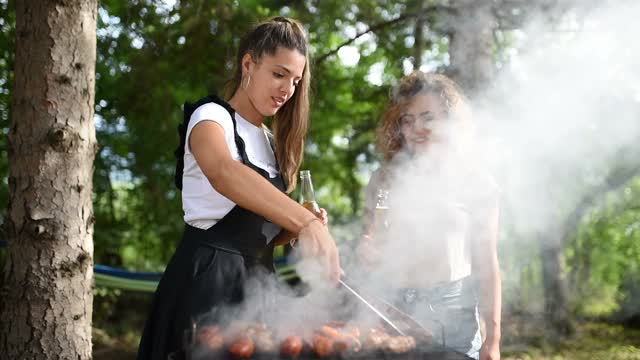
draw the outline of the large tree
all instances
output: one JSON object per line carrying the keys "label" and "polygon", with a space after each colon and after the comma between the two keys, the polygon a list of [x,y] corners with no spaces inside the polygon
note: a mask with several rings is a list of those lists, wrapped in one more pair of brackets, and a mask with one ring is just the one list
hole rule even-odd
{"label": "large tree", "polygon": [[487,87],[493,79],[494,74],[493,43],[496,20],[492,11],[491,3],[487,1],[465,0],[454,0],[453,5],[455,10],[451,19],[449,29],[450,45],[449,43],[450,66],[449,72],[452,78],[462,86],[469,95],[473,96]]}
{"label": "large tree", "polygon": [[4,359],[91,359],[91,344],[93,240],[92,177],[94,156],[97,148],[94,120],[94,104],[97,0],[24,0],[16,2],[16,35],[15,84],[12,103],[13,115],[8,139],[10,200],[6,225],[9,243],[4,283],[6,289],[0,310],[0,356]]}

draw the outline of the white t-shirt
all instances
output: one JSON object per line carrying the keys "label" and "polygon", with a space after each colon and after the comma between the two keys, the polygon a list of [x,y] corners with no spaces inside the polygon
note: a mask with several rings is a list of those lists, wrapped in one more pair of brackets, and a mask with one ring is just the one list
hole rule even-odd
{"label": "white t-shirt", "polygon": [[[224,107],[215,103],[208,103],[198,107],[191,116],[187,130],[184,159],[182,199],[184,214],[184,221],[190,225],[202,229],[208,229],[229,213],[236,204],[215,190],[196,162],[189,146],[189,138],[192,130],[200,121],[213,121],[221,125],[224,129],[226,142],[233,160],[242,161],[234,139],[233,123],[230,115]],[[245,143],[245,151],[250,162],[256,166],[268,172],[271,178],[278,176],[275,157],[265,129],[254,125],[235,112],[235,117],[238,133]]]}
{"label": "white t-shirt", "polygon": [[485,217],[497,199],[497,186],[486,172],[474,167],[466,168],[455,162],[444,159],[445,165],[435,171],[426,165],[432,165],[421,158],[410,158],[404,153],[398,153],[387,167],[374,173],[367,188],[366,199],[367,214],[375,222],[376,189],[389,189],[388,207],[386,214],[389,225],[381,245],[383,254],[392,253],[402,257],[402,261],[386,262],[377,269],[384,276],[393,280],[394,285],[403,288],[428,288],[438,283],[456,281],[472,274],[472,250],[473,242],[482,240],[477,233],[479,226],[486,226]]}

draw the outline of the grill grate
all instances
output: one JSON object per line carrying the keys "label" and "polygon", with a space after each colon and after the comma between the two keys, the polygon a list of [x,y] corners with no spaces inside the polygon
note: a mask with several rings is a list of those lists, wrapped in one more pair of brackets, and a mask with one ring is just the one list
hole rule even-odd
{"label": "grill grate", "polygon": [[[435,347],[417,348],[409,352],[403,353],[397,353],[381,350],[365,350],[355,353],[339,353],[324,357],[319,357],[306,347],[299,356],[294,359],[300,360],[348,360],[346,359],[355,360],[375,359],[388,360],[469,360],[471,358],[459,352],[450,349],[439,347]],[[187,360],[208,360],[213,359],[236,360],[232,355],[225,351],[217,352],[212,352],[202,348],[196,347],[191,354],[187,356]],[[256,353],[250,358],[254,360],[286,360],[291,358],[275,353]]]}

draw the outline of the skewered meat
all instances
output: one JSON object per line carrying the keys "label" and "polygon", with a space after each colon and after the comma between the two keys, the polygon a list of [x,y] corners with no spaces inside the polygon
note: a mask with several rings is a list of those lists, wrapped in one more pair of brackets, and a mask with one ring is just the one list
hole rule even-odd
{"label": "skewered meat", "polygon": [[337,329],[333,327],[328,325],[321,326],[320,333],[323,335],[331,339],[340,337],[340,333]]}
{"label": "skewered meat", "polygon": [[[256,353],[275,353],[279,351],[283,357],[294,358],[302,353],[304,346],[304,342],[300,336],[290,336],[284,339],[279,345],[274,341],[271,330],[266,324],[258,323],[235,323],[223,332],[219,326],[208,325],[199,327],[196,332],[196,343],[208,351],[218,351],[224,348],[226,343],[228,351],[233,359],[249,359]],[[322,326],[313,333],[310,346],[313,353],[320,358],[343,353],[353,353],[361,351],[363,346],[372,349],[380,349],[396,353],[404,353],[412,351],[416,346],[416,338],[409,336],[392,336],[379,326],[366,330],[361,342],[360,331],[358,327],[341,322],[331,322]]]}
{"label": "skewered meat", "polygon": [[255,347],[253,340],[247,336],[243,336],[238,338],[231,343],[229,347],[229,352],[233,358],[238,359],[246,359],[250,358],[253,354]]}
{"label": "skewered meat", "polygon": [[299,355],[302,349],[303,345],[302,339],[298,336],[288,336],[282,343],[280,349],[281,354],[285,356],[291,357],[295,357]]}
{"label": "skewered meat", "polygon": [[326,323],[326,327],[327,326],[334,328],[338,331],[343,334],[346,333],[351,335],[354,337],[359,339],[361,334],[360,330],[358,327],[351,325],[347,325],[347,323],[343,321],[339,321],[333,320],[335,321],[330,321]]}
{"label": "skewered meat", "polygon": [[415,348],[416,344],[414,338],[410,336],[393,336],[388,339],[386,344],[386,348],[391,351],[397,353],[405,353],[410,351]]}
{"label": "skewered meat", "polygon": [[361,333],[359,328],[355,326],[347,326],[349,327],[345,327],[343,331],[355,338],[358,339],[360,338]]}
{"label": "skewered meat", "polygon": [[334,344],[334,350],[342,352],[345,351],[354,352],[358,352],[362,349],[362,345],[359,339],[349,334],[343,334]]}
{"label": "skewered meat", "polygon": [[272,338],[271,333],[267,331],[263,332],[258,332],[253,338],[255,345],[257,351],[266,353],[270,352],[274,352],[276,348],[276,345]]}
{"label": "skewered meat", "polygon": [[390,337],[387,333],[375,328],[369,329],[369,331],[365,340],[366,347],[370,347],[378,349],[384,348],[386,344]]}
{"label": "skewered meat", "polygon": [[333,351],[339,353],[346,352],[349,348],[349,344],[347,339],[343,337],[339,337],[334,340],[333,345]]}
{"label": "skewered meat", "polygon": [[245,325],[243,331],[241,331],[242,334],[248,337],[253,338],[261,334],[266,333],[270,334],[271,332],[265,323],[250,323],[249,325]]}
{"label": "skewered meat", "polygon": [[329,338],[323,335],[315,334],[313,337],[312,348],[316,355],[320,357],[325,357],[331,355],[333,351],[333,341]]}
{"label": "skewered meat", "polygon": [[212,326],[208,325],[198,328],[196,335],[197,343],[198,343],[208,348],[209,350],[214,351],[220,350],[224,344],[224,339],[220,332],[219,326]]}

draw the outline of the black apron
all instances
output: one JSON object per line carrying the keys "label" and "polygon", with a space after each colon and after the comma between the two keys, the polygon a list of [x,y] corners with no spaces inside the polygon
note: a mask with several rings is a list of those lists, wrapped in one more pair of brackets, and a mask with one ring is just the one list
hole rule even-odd
{"label": "black apron", "polygon": [[[244,283],[253,273],[262,272],[274,273],[273,256],[273,241],[268,242],[262,230],[272,225],[262,216],[236,205],[231,211],[213,226],[205,231],[186,224],[182,239],[168,265],[158,286],[140,343],[137,360],[160,359],[165,360],[171,353],[175,359],[184,358],[184,336],[198,318],[216,308],[222,306],[240,304],[244,298]],[[207,97],[194,104],[185,104],[185,132],[188,120],[195,109],[204,103],[215,102],[223,106],[230,112],[234,127],[235,141],[243,163],[261,175],[277,188],[285,192],[285,183],[281,175],[272,179],[266,171],[252,164],[247,157],[244,142],[237,132],[233,109],[228,104],[216,97]],[[184,138],[180,141],[184,147]]]}

